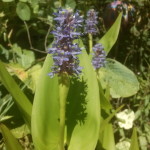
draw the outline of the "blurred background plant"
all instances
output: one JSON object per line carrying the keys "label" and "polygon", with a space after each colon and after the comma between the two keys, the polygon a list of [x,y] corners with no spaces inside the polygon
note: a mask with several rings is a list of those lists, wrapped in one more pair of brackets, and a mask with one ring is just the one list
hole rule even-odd
{"label": "blurred background plant", "polygon": [[[5,64],[10,74],[11,74],[30,100],[33,101],[34,94],[36,87],[38,77],[44,60],[46,56],[48,44],[53,41],[53,36],[49,33],[53,28],[53,17],[52,13],[57,11],[60,6],[59,1],[43,0],[40,1],[36,0],[2,0],[0,3],[0,58]],[[114,58],[127,66],[136,74],[140,84],[140,91],[134,96],[127,98],[112,99],[111,102],[115,110],[124,103],[126,108],[134,111],[135,115],[134,124],[137,128],[139,141],[141,150],[145,150],[150,149],[150,83],[150,10],[150,2],[147,0],[127,0],[122,1],[129,6],[131,5],[134,9],[132,15],[128,16],[128,21],[122,23],[119,37],[108,57]],[[16,106],[13,101],[13,98],[0,82],[0,122],[6,124],[25,149],[32,150],[33,148],[32,140],[28,130]],[[99,12],[99,26],[98,24],[99,32],[94,38],[95,43],[103,36],[115,20],[117,17],[117,6],[114,11],[110,6],[111,0],[64,0],[62,5],[80,10],[81,14],[86,15],[87,11],[92,8]],[[113,123],[115,131],[115,140],[117,149],[126,150],[128,146],[128,142],[132,134],[131,129],[126,130],[118,126],[118,120],[114,120]],[[0,133],[0,149],[5,149],[4,141]],[[123,145],[127,145],[122,148],[119,148]],[[127,7],[127,11],[129,12],[129,7]]]}

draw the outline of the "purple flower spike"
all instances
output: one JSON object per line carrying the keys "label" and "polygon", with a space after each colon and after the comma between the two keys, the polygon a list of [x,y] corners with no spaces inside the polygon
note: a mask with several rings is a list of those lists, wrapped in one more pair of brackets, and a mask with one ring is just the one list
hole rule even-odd
{"label": "purple flower spike", "polygon": [[94,34],[98,33],[98,27],[97,29],[98,20],[97,22],[98,16],[97,17],[98,13],[98,11],[97,13],[94,9],[90,9],[87,13],[87,18],[85,28],[85,32],[87,33]]}
{"label": "purple flower spike", "polygon": [[79,44],[73,43],[74,40],[79,38],[81,36],[81,32],[80,34],[79,30],[82,25],[83,19],[79,14],[77,11],[74,15],[71,10],[61,9],[59,9],[58,13],[55,13],[56,18],[55,16],[54,20],[57,22],[56,27],[54,31],[52,31],[52,33],[54,36],[54,42],[52,46],[53,47],[49,49],[49,53],[53,55],[53,59],[54,63],[53,67],[51,68],[52,72],[48,74],[51,78],[52,77],[56,74],[60,75],[60,74],[65,72],[69,74],[70,75],[76,74],[77,75],[81,73],[82,67],[79,66],[79,61],[77,55],[81,54],[81,50],[78,45]]}
{"label": "purple flower spike", "polygon": [[106,54],[104,50],[104,46],[103,48],[102,44],[96,44],[93,48],[94,53],[93,56],[92,63],[95,69],[98,69],[104,66],[106,62]]}

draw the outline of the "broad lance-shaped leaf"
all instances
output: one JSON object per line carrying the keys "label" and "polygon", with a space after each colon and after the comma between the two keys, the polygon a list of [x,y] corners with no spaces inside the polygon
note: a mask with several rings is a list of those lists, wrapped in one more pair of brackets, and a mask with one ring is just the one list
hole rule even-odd
{"label": "broad lance-shaped leaf", "polygon": [[101,68],[99,71],[99,78],[101,82],[103,88],[105,88],[109,87],[110,89],[110,93],[113,98],[126,97],[132,96],[132,95],[136,94],[139,89],[139,83],[134,73],[125,66],[120,63],[116,61],[111,59],[107,59],[107,62],[104,68]]}
{"label": "broad lance-shaped leaf", "polygon": [[115,146],[115,142],[114,137],[113,127],[111,123],[107,123],[105,126],[104,130],[102,130],[104,131],[100,133],[100,137],[99,140],[100,144],[100,148],[98,149],[100,149],[104,150],[102,149],[109,150],[116,150]]}
{"label": "broad lance-shaped leaf", "polygon": [[138,139],[137,134],[137,130],[134,126],[133,131],[131,139],[131,145],[129,150],[139,150]]}
{"label": "broad lance-shaped leaf", "polygon": [[100,122],[100,101],[98,85],[97,81],[96,74],[91,64],[91,62],[86,52],[84,50],[80,56],[80,64],[83,68],[83,72],[81,77],[77,79],[72,80],[72,85],[70,85],[70,89],[68,97],[67,119],[67,124],[68,138],[68,143],[69,145],[68,150],[94,150],[96,146],[99,134]]}
{"label": "broad lance-shaped leaf", "polygon": [[0,60],[0,75],[1,81],[5,87],[10,93],[13,97],[23,117],[29,128],[30,128],[31,124],[31,117],[32,105],[28,98],[26,96],[21,90],[14,80],[10,75],[6,69],[3,63]]}
{"label": "broad lance-shaped leaf", "polygon": [[17,140],[16,138],[15,140],[15,138],[9,130],[4,124],[0,124],[0,129],[2,133],[5,143],[7,149],[10,150],[23,150],[23,149]]}
{"label": "broad lance-shaped leaf", "polygon": [[115,22],[112,26],[107,32],[99,41],[98,43],[101,43],[104,47],[104,49],[108,54],[111,48],[112,48],[116,41],[118,37],[120,29],[121,21],[122,17],[122,13],[120,13]]}
{"label": "broad lance-shaped leaf", "polygon": [[58,79],[56,75],[54,78],[50,78],[50,76],[48,76],[49,71],[50,73],[50,68],[52,65],[52,59],[50,54],[49,54],[46,59],[44,63],[44,65],[41,71],[41,75],[39,76],[39,80],[36,91],[33,105],[32,118],[32,134],[33,140],[36,150],[58,150],[59,134],[59,96]]}

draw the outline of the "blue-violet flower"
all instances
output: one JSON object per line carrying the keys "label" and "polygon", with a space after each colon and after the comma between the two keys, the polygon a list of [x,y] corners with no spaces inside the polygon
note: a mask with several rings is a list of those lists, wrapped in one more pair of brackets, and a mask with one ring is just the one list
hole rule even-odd
{"label": "blue-violet flower", "polygon": [[95,69],[98,69],[104,66],[106,62],[106,54],[104,50],[104,46],[103,48],[102,44],[99,43],[97,44],[93,47],[93,52],[94,50],[93,56],[92,63]]}
{"label": "blue-violet flower", "polygon": [[85,33],[95,34],[98,33],[98,27],[97,29],[98,20],[97,22],[98,16],[98,11],[97,13],[94,9],[90,9],[87,13],[87,16],[85,28]]}
{"label": "blue-violet flower", "polygon": [[73,42],[76,38],[77,40],[81,34],[79,29],[82,25],[83,19],[79,14],[78,12],[77,12],[73,14],[72,10],[60,9],[59,8],[58,13],[53,14],[56,16],[54,19],[56,22],[57,23],[54,31],[52,31],[53,34],[55,39],[54,40],[54,44],[53,42],[52,48],[49,49],[49,53],[53,55],[53,59],[54,63],[53,67],[51,68],[52,72],[48,74],[52,77],[56,74],[60,75],[60,74],[65,72],[69,74],[70,75],[76,74],[77,75],[81,73],[82,66],[81,68],[79,65],[79,60],[77,56],[78,55],[81,53],[81,49],[79,48],[78,44]]}

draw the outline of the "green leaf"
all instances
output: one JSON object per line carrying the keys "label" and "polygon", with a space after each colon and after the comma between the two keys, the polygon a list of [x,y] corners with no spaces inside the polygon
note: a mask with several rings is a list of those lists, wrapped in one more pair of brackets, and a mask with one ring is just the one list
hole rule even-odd
{"label": "green leaf", "polygon": [[99,92],[97,80],[95,71],[94,71],[89,58],[85,51],[84,50],[80,56],[80,66],[84,67],[83,71],[82,76],[78,79],[72,81],[72,86],[71,84],[69,93],[70,92],[68,97],[69,101],[67,113],[67,123],[68,139],[69,137],[68,143],[69,145],[68,150],[94,150],[96,146],[99,134],[98,131],[99,131],[100,123],[100,107]]}
{"label": "green leaf", "polygon": [[31,80],[29,84],[27,85],[31,90],[32,88],[32,90],[34,93],[37,86],[39,76],[41,72],[41,65],[39,64],[37,64],[35,65],[27,71],[30,77],[30,81]]}
{"label": "green leaf", "polygon": [[22,115],[28,126],[30,128],[31,117],[32,105],[28,99],[18,86],[14,80],[7,71],[5,67],[4,68],[4,64],[0,61],[0,73],[1,81],[5,87],[10,93],[14,98],[17,105],[19,109],[22,114]]}
{"label": "green leaf", "polygon": [[12,49],[12,50],[16,55],[16,59],[19,64],[23,67],[25,68],[29,68],[35,60],[35,57],[34,52],[24,49],[21,49],[17,44],[13,44]]}
{"label": "green leaf", "polygon": [[66,0],[66,7],[69,7],[73,9],[74,10],[76,6],[76,4],[75,0]]}
{"label": "green leaf", "polygon": [[113,98],[126,97],[132,96],[132,95],[136,94],[139,89],[139,83],[136,77],[133,72],[126,67],[120,63],[114,60],[110,59],[108,59],[106,64],[105,68],[101,68],[99,71],[100,76],[99,77],[100,80],[103,88],[105,88],[109,87],[110,89],[110,93]]}
{"label": "green leaf", "polygon": [[0,129],[2,133],[3,137],[5,141],[6,148],[9,150],[23,150],[21,146],[12,134],[6,126],[2,124],[0,124]]}
{"label": "green leaf", "polygon": [[138,139],[137,135],[137,131],[135,127],[134,126],[133,131],[131,138],[131,145],[129,150],[139,150]]}
{"label": "green leaf", "polygon": [[39,9],[39,2],[43,3],[41,1],[37,0],[28,0],[28,1],[30,4],[33,10],[33,13],[38,13]]}
{"label": "green leaf", "polygon": [[22,2],[18,2],[16,10],[17,15],[18,15],[21,20],[26,21],[30,20],[31,14],[31,13],[30,9],[28,5]]}
{"label": "green leaf", "polygon": [[1,0],[4,2],[11,2],[15,0],[13,0]]}
{"label": "green leaf", "polygon": [[18,0],[21,2],[27,2],[29,0]]}
{"label": "green leaf", "polygon": [[[100,95],[100,99],[101,109],[104,109],[106,113],[107,111],[108,115],[110,113],[110,109],[112,109],[112,107],[109,101],[110,100],[109,97],[106,97],[103,91],[103,89],[100,82],[99,78],[98,77],[99,89]],[[106,92],[108,92],[107,88],[108,89],[107,87]]]}
{"label": "green leaf", "polygon": [[98,43],[101,43],[104,47],[104,49],[108,54],[111,48],[112,48],[116,41],[117,40],[120,29],[121,21],[122,17],[122,13],[120,13],[114,24],[112,26],[107,32],[99,41]]}
{"label": "green leaf", "polygon": [[125,106],[123,105],[122,105],[118,108],[112,113],[104,120],[102,120],[100,125],[101,129],[100,127],[100,133],[103,132],[104,128],[105,130],[105,127],[111,120],[116,114],[118,112]]}
{"label": "green leaf", "polygon": [[[70,88],[68,98],[69,102],[67,103],[72,103],[71,107],[67,106],[69,111],[67,109],[67,130],[69,138],[68,137],[70,144],[68,149],[75,150],[75,149],[80,150],[91,150],[95,148],[98,139],[99,133],[98,133],[100,125],[100,120],[99,113],[100,115],[99,93],[97,80],[95,72],[94,72],[87,54],[84,52],[81,57],[81,63],[80,65],[84,67],[84,76],[80,78],[75,79],[71,79],[72,84]],[[50,71],[50,66],[52,66],[52,60],[50,55],[48,55],[44,64],[36,92],[33,106],[32,123],[32,131],[33,139],[36,149],[47,149],[49,150],[58,149],[59,135],[59,106],[58,81],[57,77],[51,78],[47,75]],[[82,107],[83,108],[83,112],[78,111],[77,107]],[[74,113],[77,109],[77,115],[77,119]],[[86,136],[88,131],[89,136]],[[79,121],[82,121],[81,125]],[[88,144],[90,141],[90,147]],[[85,139],[82,138],[84,135]],[[84,103],[83,107],[82,106],[83,102]],[[84,91],[84,93],[81,92]],[[80,115],[81,112],[81,117]],[[85,119],[84,117],[85,114]],[[82,118],[83,115],[83,120]],[[73,118],[73,123],[72,121]]]}
{"label": "green leaf", "polygon": [[103,132],[101,132],[99,141],[101,146],[101,149],[108,150],[116,150],[115,146],[115,142],[114,137],[113,127],[111,123],[107,123],[109,124],[106,124],[104,129]]}
{"label": "green leaf", "polygon": [[58,79],[56,75],[54,78],[50,78],[48,75],[49,71],[50,73],[50,68],[52,65],[52,58],[50,54],[49,53],[44,63],[44,65],[41,71],[41,75],[39,76],[39,80],[36,91],[33,105],[32,120],[32,131],[33,141],[36,149],[39,150],[58,150],[59,134],[59,94]]}

